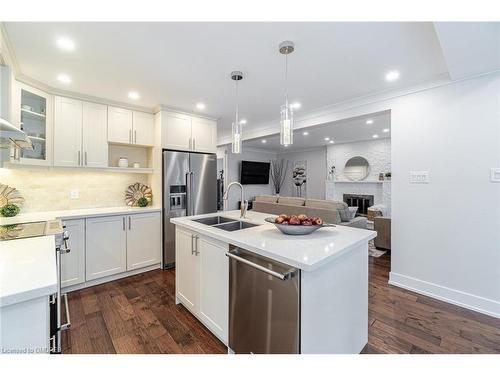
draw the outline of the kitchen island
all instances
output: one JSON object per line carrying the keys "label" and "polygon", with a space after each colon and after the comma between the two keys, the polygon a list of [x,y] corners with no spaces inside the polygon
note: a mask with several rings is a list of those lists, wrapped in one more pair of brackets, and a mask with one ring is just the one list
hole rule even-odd
{"label": "kitchen island", "polygon": [[[214,226],[194,221],[199,219],[220,216],[228,221],[239,220],[240,211],[228,211],[214,214],[175,218],[170,221],[176,225],[176,302],[181,303],[227,345],[230,351],[264,353],[359,353],[367,343],[368,333],[368,241],[376,236],[376,232],[343,226],[325,227],[307,236],[290,236],[282,234],[273,224],[265,222],[265,218],[273,215],[249,211],[243,222],[255,225],[242,229],[229,231],[218,225]],[[239,265],[244,263],[269,274],[258,277],[258,272],[245,270]],[[241,341],[260,341],[253,351]],[[248,300],[259,302],[246,308],[241,305]],[[295,308],[289,301],[297,299],[297,313],[289,312]],[[284,291],[281,282],[295,283]],[[242,320],[246,324],[248,332],[242,332]],[[242,288],[251,286],[254,290],[243,292]],[[266,263],[271,270],[263,269]],[[284,295],[280,301],[278,293]],[[241,335],[249,336],[242,340]]]}

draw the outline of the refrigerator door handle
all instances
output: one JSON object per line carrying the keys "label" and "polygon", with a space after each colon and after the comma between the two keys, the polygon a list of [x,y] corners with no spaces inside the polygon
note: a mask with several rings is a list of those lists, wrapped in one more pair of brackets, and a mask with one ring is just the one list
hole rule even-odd
{"label": "refrigerator door handle", "polygon": [[191,202],[191,215],[194,215],[195,213],[195,209],[194,204],[192,191],[193,191],[194,176],[194,172],[191,171],[190,174],[191,181],[190,184],[191,192],[190,196]]}
{"label": "refrigerator door handle", "polygon": [[186,172],[185,176],[186,180],[186,216],[190,216],[191,214],[191,182],[190,173],[192,172]]}

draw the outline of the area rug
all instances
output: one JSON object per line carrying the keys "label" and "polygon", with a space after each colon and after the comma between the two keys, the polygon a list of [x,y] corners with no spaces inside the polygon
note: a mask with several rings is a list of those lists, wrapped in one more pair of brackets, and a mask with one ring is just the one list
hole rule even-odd
{"label": "area rug", "polygon": [[380,257],[386,253],[386,251],[376,249],[375,245],[374,244],[374,240],[370,240],[368,244],[369,250],[369,255],[373,257]]}

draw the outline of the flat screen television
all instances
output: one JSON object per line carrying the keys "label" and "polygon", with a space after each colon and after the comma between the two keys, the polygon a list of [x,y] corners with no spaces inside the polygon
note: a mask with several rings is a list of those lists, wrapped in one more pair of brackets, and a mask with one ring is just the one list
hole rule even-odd
{"label": "flat screen television", "polygon": [[270,163],[268,162],[241,161],[241,169],[240,182],[242,185],[259,184],[269,184]]}

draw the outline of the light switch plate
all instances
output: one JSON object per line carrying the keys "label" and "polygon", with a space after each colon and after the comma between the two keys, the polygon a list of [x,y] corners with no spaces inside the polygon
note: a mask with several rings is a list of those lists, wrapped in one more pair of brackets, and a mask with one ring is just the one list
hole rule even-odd
{"label": "light switch plate", "polygon": [[73,199],[78,199],[79,197],[79,189],[73,189],[71,190],[70,191],[70,198]]}
{"label": "light switch plate", "polygon": [[493,182],[500,182],[500,168],[491,168],[490,175],[490,181]]}
{"label": "light switch plate", "polygon": [[429,172],[427,171],[410,171],[409,176],[409,182],[415,184],[415,183],[420,184],[425,184],[429,183]]}

